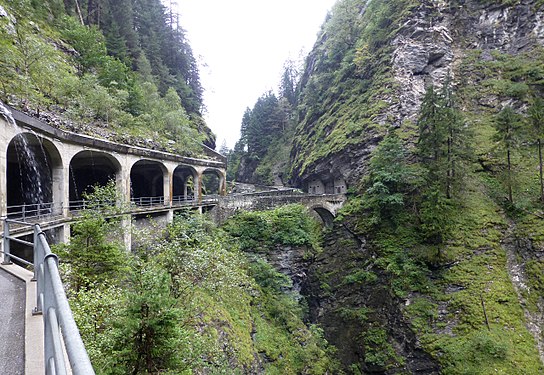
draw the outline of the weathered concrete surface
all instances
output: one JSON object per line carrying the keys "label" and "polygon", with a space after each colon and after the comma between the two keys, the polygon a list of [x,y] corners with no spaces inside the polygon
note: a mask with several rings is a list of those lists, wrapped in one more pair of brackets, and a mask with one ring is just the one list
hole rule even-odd
{"label": "weathered concrete surface", "polygon": [[25,312],[26,290],[25,282],[14,276],[0,268],[0,314],[1,318],[0,327],[0,374],[7,375],[21,375],[25,373]]}
{"label": "weathered concrete surface", "polygon": [[[36,283],[31,281],[33,276],[32,272],[15,264],[7,265],[0,264],[0,273],[16,278],[25,290],[26,297],[23,298],[24,314],[24,372],[19,372],[28,375],[44,375],[44,356],[43,345],[44,341],[43,330],[43,315],[31,315],[36,303]],[[0,374],[15,374],[11,372],[4,372],[0,364]],[[0,348],[4,339],[0,333]],[[0,354],[0,362],[4,359],[2,351]],[[3,303],[0,307],[0,314],[3,313],[2,309]],[[1,279],[0,285],[5,285]],[[0,257],[1,262],[4,257]]]}

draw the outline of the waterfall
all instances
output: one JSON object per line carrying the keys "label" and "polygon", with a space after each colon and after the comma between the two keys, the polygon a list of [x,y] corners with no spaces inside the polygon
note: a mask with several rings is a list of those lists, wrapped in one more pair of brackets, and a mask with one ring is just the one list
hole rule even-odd
{"label": "waterfall", "polygon": [[[35,134],[18,134],[13,139],[10,147],[13,147],[17,160],[11,159],[11,166],[18,168],[18,175],[20,186],[18,192],[12,191],[8,196],[8,206],[18,205],[7,210],[9,212],[16,215],[26,212],[29,215],[38,215],[46,213],[50,211],[51,189],[52,178],[47,155],[39,137]],[[10,125],[15,127],[16,123],[11,111],[5,104],[0,101],[0,113]],[[35,146],[29,136],[36,138],[37,146]],[[10,164],[8,159],[8,169]],[[42,155],[39,155],[41,149]]]}
{"label": "waterfall", "polygon": [[0,114],[5,118],[8,123],[14,126],[16,125],[15,119],[14,119],[12,114],[10,110],[6,107],[2,101],[0,101]]}

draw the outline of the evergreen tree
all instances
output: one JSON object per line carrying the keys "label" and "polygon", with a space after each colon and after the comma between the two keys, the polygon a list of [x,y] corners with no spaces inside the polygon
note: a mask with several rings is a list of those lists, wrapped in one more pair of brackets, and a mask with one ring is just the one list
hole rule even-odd
{"label": "evergreen tree", "polygon": [[243,152],[246,151],[247,146],[248,142],[248,130],[250,126],[251,118],[251,111],[248,106],[245,111],[242,120],[240,132],[240,138],[238,142],[236,143],[235,147],[235,151],[239,151]]}
{"label": "evergreen tree", "polygon": [[409,190],[409,186],[413,176],[407,163],[406,156],[406,152],[400,140],[394,131],[390,130],[386,136],[380,143],[373,153],[370,162],[367,176],[363,182],[366,188],[363,198],[363,203],[366,209],[370,210],[370,224],[379,224],[386,221],[396,225],[396,218],[401,212],[405,204],[405,196]]}
{"label": "evergreen tree", "polygon": [[253,156],[259,157],[263,157],[266,153],[270,144],[274,137],[279,135],[282,131],[286,120],[283,113],[280,109],[278,100],[274,94],[269,92],[258,99],[252,111],[247,129],[247,139],[248,153]]}
{"label": "evergreen tree", "polygon": [[529,116],[533,131],[535,136],[537,140],[537,144],[539,165],[540,201],[544,203],[544,187],[543,168],[542,145],[542,139],[544,136],[544,100],[539,97],[535,97],[531,106],[529,110]]}
{"label": "evergreen tree", "polygon": [[462,162],[468,159],[470,154],[470,145],[467,128],[464,123],[461,113],[455,106],[452,87],[448,76],[439,94],[432,86],[428,88],[422,103],[418,124],[419,130],[418,153],[428,172],[427,181],[437,182],[447,199],[451,199],[461,183],[462,176],[459,172]]}
{"label": "evergreen tree", "polygon": [[296,88],[298,72],[297,71],[293,61],[289,60],[284,65],[284,69],[281,80],[280,84],[279,91],[280,98],[285,98],[292,108],[296,105]]}
{"label": "evergreen tree", "polygon": [[180,309],[176,307],[177,301],[171,294],[171,278],[165,270],[149,262],[143,262],[135,268],[130,281],[130,288],[127,293],[127,305],[121,319],[117,323],[117,334],[113,346],[115,368],[122,374],[156,374],[171,371],[181,370],[183,358],[179,354],[182,346],[181,313]]}
{"label": "evergreen tree", "polygon": [[[418,122],[419,134],[417,149],[422,165],[426,172],[425,181],[422,191],[422,200],[419,215],[423,237],[428,243],[436,245],[443,243],[449,232],[454,195],[462,184],[462,175],[459,171],[462,164],[469,158],[469,150],[468,131],[465,125],[460,112],[455,106],[450,78],[448,76],[438,94],[432,86],[428,88],[422,103],[420,115]],[[440,248],[437,254],[440,258]]]}
{"label": "evergreen tree", "polygon": [[495,138],[506,151],[507,173],[507,179],[508,199],[511,204],[514,204],[513,195],[513,188],[512,165],[511,155],[514,148],[516,147],[519,136],[518,132],[521,124],[519,116],[509,105],[500,111],[496,116],[494,124],[497,134]]}

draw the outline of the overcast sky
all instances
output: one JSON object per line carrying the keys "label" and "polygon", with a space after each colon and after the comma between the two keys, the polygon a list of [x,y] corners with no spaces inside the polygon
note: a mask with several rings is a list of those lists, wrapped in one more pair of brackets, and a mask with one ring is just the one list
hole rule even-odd
{"label": "overcast sky", "polygon": [[217,136],[218,149],[224,140],[231,149],[239,137],[239,132],[242,115],[247,107],[252,108],[259,96],[270,90],[277,91],[284,63],[287,59],[299,60],[309,52],[315,41],[319,30],[335,0],[177,0],[180,16],[180,23],[186,31],[195,56],[200,62],[201,82],[205,90],[204,101],[207,108],[206,121]]}

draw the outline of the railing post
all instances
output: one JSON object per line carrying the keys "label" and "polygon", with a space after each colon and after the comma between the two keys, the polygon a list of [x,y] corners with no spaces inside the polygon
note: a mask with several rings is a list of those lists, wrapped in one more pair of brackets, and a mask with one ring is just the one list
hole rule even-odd
{"label": "railing post", "polygon": [[10,251],[10,241],[9,236],[10,238],[9,223],[7,219],[8,218],[4,218],[4,231],[3,244],[4,258],[2,264],[7,265],[7,264],[11,264]]}
{"label": "railing post", "polygon": [[34,271],[34,275],[31,281],[37,281],[38,273],[38,267],[40,256],[38,249],[39,245],[38,244],[38,233],[39,227],[38,225],[34,225],[33,238],[33,257]]}
{"label": "railing post", "polygon": [[44,257],[44,250],[41,242],[38,236],[42,233],[40,227],[37,223],[34,227],[34,274],[37,282],[36,289],[36,306],[33,311],[33,315],[37,315],[43,313],[44,306],[43,306],[45,295],[45,280]]}
{"label": "railing post", "polygon": [[[54,263],[58,264],[58,259],[56,255],[49,252],[43,260],[44,272],[44,301],[45,305],[41,307],[44,315],[44,357],[46,362],[49,362],[52,357],[55,365],[55,374],[66,374],[66,367],[64,362],[64,358],[60,344],[60,329],[56,312],[57,304],[57,298],[53,284],[52,274],[48,260],[50,258],[54,259]],[[41,238],[37,240],[41,243]]]}

